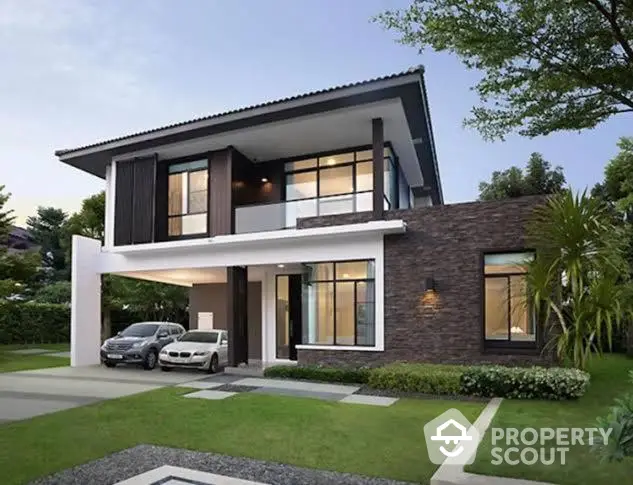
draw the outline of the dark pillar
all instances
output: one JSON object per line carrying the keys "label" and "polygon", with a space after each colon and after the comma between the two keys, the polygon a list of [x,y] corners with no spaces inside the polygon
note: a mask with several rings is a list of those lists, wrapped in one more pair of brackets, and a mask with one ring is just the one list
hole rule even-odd
{"label": "dark pillar", "polygon": [[247,267],[227,267],[227,326],[229,339],[228,354],[228,362],[229,366],[237,366],[241,363],[248,363],[248,335],[247,330],[248,326],[247,313]]}
{"label": "dark pillar", "polygon": [[373,218],[380,219],[384,218],[384,141],[383,122],[382,118],[372,119],[372,139],[373,161]]}

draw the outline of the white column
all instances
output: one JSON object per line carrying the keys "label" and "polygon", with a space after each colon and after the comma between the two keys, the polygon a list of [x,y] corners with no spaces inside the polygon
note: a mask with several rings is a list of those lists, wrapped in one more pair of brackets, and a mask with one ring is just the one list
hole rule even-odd
{"label": "white column", "polygon": [[98,262],[101,251],[101,241],[76,235],[72,236],[72,275],[71,286],[72,290],[71,311],[71,367],[94,365],[100,363],[100,354],[101,338],[100,334],[101,320],[101,276],[98,270]]}

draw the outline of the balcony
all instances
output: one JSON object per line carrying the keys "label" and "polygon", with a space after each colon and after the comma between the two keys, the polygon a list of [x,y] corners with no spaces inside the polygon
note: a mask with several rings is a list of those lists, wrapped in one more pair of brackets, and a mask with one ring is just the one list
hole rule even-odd
{"label": "balcony", "polygon": [[372,191],[349,194],[274,203],[236,207],[235,212],[235,233],[238,234],[296,228],[297,220],[301,218],[360,212],[371,211],[373,207],[373,196]]}

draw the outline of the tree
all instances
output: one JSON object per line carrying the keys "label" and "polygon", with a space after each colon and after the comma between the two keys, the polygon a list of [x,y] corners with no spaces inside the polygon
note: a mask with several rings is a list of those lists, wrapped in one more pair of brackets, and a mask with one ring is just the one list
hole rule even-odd
{"label": "tree", "polygon": [[9,252],[7,245],[9,233],[14,219],[12,210],[5,209],[5,206],[9,199],[11,194],[4,194],[5,187],[3,184],[0,188],[0,237],[2,237],[2,242],[0,245],[0,299],[19,295],[21,296],[28,295],[35,280],[40,263],[40,259],[38,253],[26,252]]}
{"label": "tree", "polygon": [[565,179],[562,167],[558,166],[552,169],[550,163],[543,159],[542,155],[538,153],[532,153],[524,173],[520,168],[514,166],[502,172],[494,171],[490,182],[483,182],[479,183],[479,200],[500,200],[528,195],[542,195],[551,194],[561,191],[565,183]]}
{"label": "tree", "polygon": [[57,281],[42,287],[34,294],[33,300],[39,303],[68,304],[71,302],[71,283],[68,281]]}
{"label": "tree", "polygon": [[625,243],[620,226],[616,225],[607,208],[601,200],[589,197],[586,193],[574,195],[571,190],[566,190],[550,198],[547,203],[537,209],[528,229],[528,244],[536,249],[536,257],[530,265],[527,278],[529,295],[537,315],[551,326],[546,333],[549,337],[548,346],[554,348],[559,358],[579,368],[585,368],[588,360],[594,352],[601,353],[603,342],[610,348],[613,335],[633,310],[633,292],[627,279],[629,274],[628,263],[622,255],[622,249]]}
{"label": "tree", "polygon": [[475,87],[482,104],[472,109],[472,117],[464,123],[479,130],[485,139],[501,139],[510,132],[532,137],[562,130],[579,130],[592,127],[619,113],[633,114],[633,6],[629,0],[413,0],[412,6],[404,10],[388,11],[375,17],[382,25],[399,33],[401,43],[420,49],[431,48],[456,54],[467,68],[481,71],[484,75]]}
{"label": "tree", "polygon": [[66,231],[68,235],[77,234],[104,241],[105,234],[105,192],[102,191],[83,200],[81,208],[79,212],[72,215],[68,220],[66,226]]}
{"label": "tree", "polygon": [[63,246],[64,228],[67,219],[67,215],[63,210],[52,207],[38,207],[36,216],[31,216],[27,218],[27,228],[33,237],[35,242],[40,246],[40,250],[43,268],[48,272],[49,280],[69,279],[69,265],[66,256],[66,252]]}
{"label": "tree", "polygon": [[618,143],[620,151],[605,167],[605,178],[603,183],[595,185],[592,191],[592,195],[600,197],[610,204],[620,214],[622,218],[633,223],[633,137],[622,137]]}

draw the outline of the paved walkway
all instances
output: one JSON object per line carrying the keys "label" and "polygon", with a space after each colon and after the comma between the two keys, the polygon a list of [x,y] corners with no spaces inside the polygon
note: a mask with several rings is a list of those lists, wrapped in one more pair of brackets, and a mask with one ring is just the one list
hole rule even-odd
{"label": "paved walkway", "polygon": [[218,375],[194,382],[180,384],[181,387],[192,387],[200,390],[184,395],[188,398],[200,398],[212,400],[221,400],[232,396],[240,392],[250,392],[258,394],[268,394],[310,398],[347,403],[380,406],[390,406],[396,402],[398,398],[367,395],[359,393],[360,386],[320,383],[279,379],[255,378],[245,378],[233,375]]}
{"label": "paved walkway", "polygon": [[121,397],[204,378],[206,374],[183,372],[162,373],[158,370],[148,371],[132,367],[119,367],[112,369],[99,366],[77,368],[63,367],[6,373],[0,374],[0,422],[19,420],[104,400]]}

